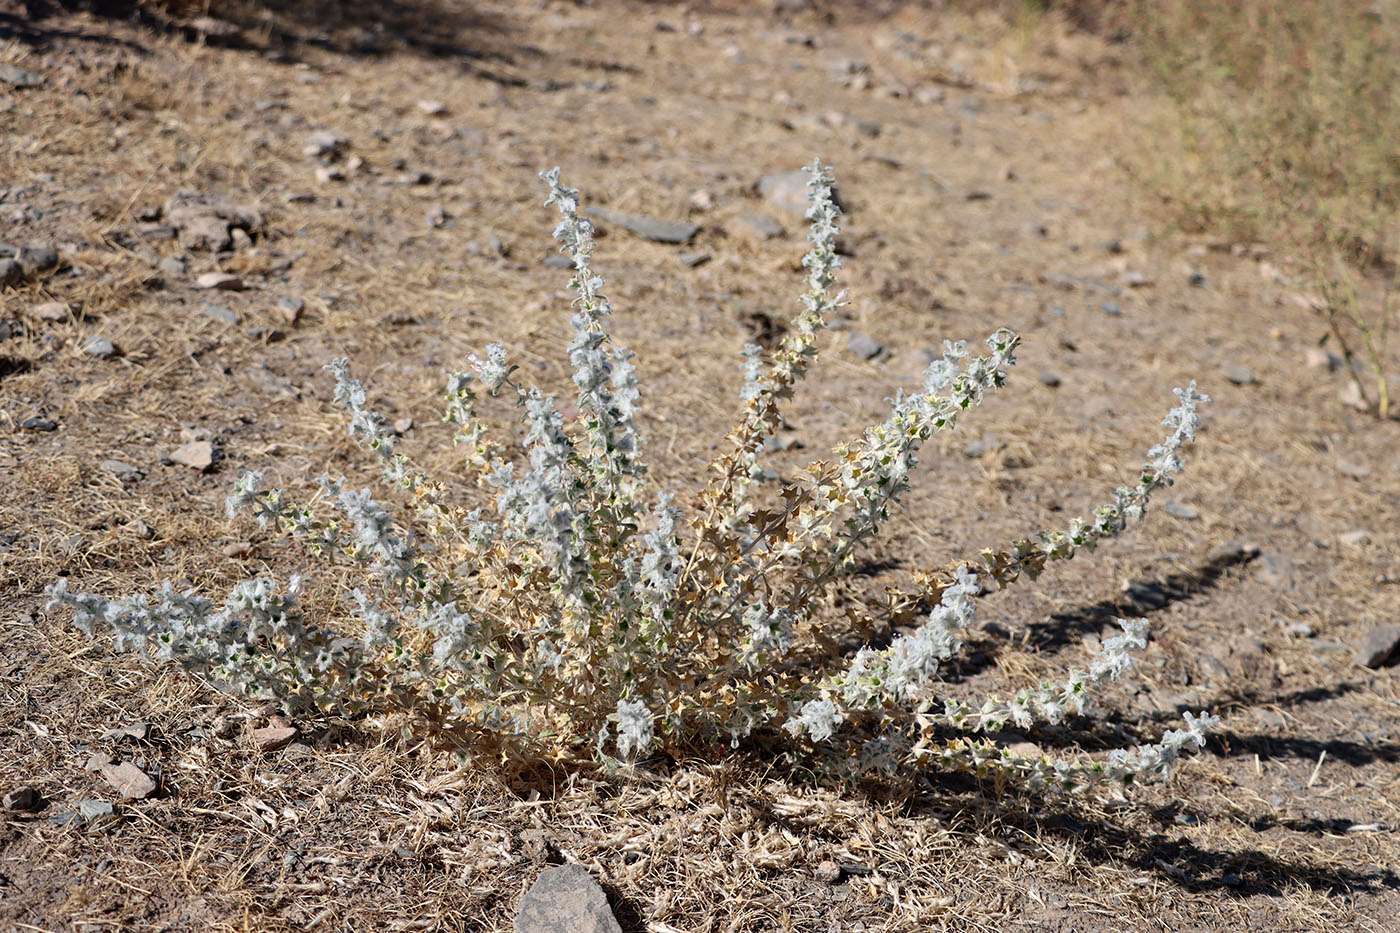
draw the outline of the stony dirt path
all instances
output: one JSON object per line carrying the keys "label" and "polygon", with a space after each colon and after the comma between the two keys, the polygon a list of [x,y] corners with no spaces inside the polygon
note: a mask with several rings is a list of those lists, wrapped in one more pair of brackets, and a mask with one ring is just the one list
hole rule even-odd
{"label": "stony dirt path", "polygon": [[[1281,258],[1260,247],[1174,234],[1129,179],[1139,106],[1112,47],[1050,24],[1026,38],[998,24],[919,11],[773,14],[766,5],[434,3],[420,21],[275,19],[228,38],[86,15],[47,14],[0,3],[0,446],[0,782],[33,787],[41,802],[3,813],[0,922],[21,929],[507,929],[518,898],[545,863],[579,862],[605,883],[625,929],[1390,930],[1398,920],[1396,668],[1358,654],[1378,627],[1400,623],[1400,423],[1377,424],[1337,401],[1342,378],[1311,348],[1321,332]],[[950,689],[984,693],[1083,661],[1115,614],[1146,614],[1155,634],[1139,680],[1107,699],[1113,729],[1147,738],[1175,725],[1180,709],[1211,708],[1226,717],[1218,738],[1171,788],[1150,788],[1129,802],[1006,799],[932,774],[912,799],[808,785],[742,757],[662,768],[626,784],[591,779],[531,790],[368,734],[310,725],[286,748],[255,741],[266,714],[92,643],[42,608],[42,589],[59,575],[112,595],[185,579],[213,592],[251,573],[306,570],[297,551],[222,517],[222,499],[239,468],[259,468],[302,490],[324,469],[371,481],[330,406],[326,360],[345,354],[422,457],[449,462],[437,408],[443,372],[491,340],[504,340],[533,379],[564,391],[567,297],[537,172],[557,164],[593,207],[670,224],[661,243],[604,217],[596,264],[618,309],[613,333],[637,351],[655,472],[676,490],[692,487],[737,412],[738,347],[776,335],[797,306],[804,227],[772,180],[821,156],[839,175],[848,303],[791,415],[776,468],[793,471],[879,418],[893,389],[914,384],[935,347],[1009,325],[1026,338],[1012,382],[956,436],[934,447],[875,570],[877,584],[1082,515],[1133,475],[1178,387],[1194,377],[1214,400],[1183,480],[1143,527],[1112,547],[983,602],[987,625]],[[124,799],[92,754],[100,751],[160,779],[151,800]]]}

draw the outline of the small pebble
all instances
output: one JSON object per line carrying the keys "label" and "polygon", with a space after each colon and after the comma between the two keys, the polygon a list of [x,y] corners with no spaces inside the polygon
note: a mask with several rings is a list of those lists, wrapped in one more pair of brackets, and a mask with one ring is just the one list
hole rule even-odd
{"label": "small pebble", "polygon": [[67,302],[47,302],[32,306],[31,313],[37,318],[52,322],[61,322],[69,320],[72,314],[72,308]]}
{"label": "small pebble", "polygon": [[1229,363],[1222,367],[1222,372],[1226,379],[1236,385],[1246,385],[1255,382],[1255,377],[1251,369],[1243,364],[1235,363]]}
{"label": "small pebble", "polygon": [[875,339],[860,331],[852,331],[848,337],[848,348],[862,359],[869,360],[873,359],[885,352],[885,348]]}
{"label": "small pebble", "polygon": [[242,291],[245,287],[243,280],[237,275],[218,272],[211,272],[200,275],[195,281],[195,287],[202,289],[214,289],[230,291]]}
{"label": "small pebble", "polygon": [[114,356],[118,353],[115,346],[108,338],[94,337],[85,341],[81,346],[82,352],[87,355],[102,359],[106,359]]}
{"label": "small pebble", "polygon": [[1101,309],[1107,314],[1111,316],[1120,316],[1122,313],[1122,309],[1118,302],[1112,301],[1108,301],[1101,304]]}
{"label": "small pebble", "polygon": [[103,460],[99,467],[104,471],[115,475],[122,478],[138,478],[143,475],[141,470],[134,466],[118,460],[113,459]]}
{"label": "small pebble", "polygon": [[1056,373],[1049,371],[1045,371],[1040,374],[1038,378],[1041,383],[1049,387],[1054,388],[1059,387],[1062,383],[1061,377]]}
{"label": "small pebble", "polygon": [[1179,519],[1188,521],[1199,519],[1199,513],[1194,509],[1175,500],[1166,500],[1163,505],[1163,509],[1167,514]]}
{"label": "small pebble", "polygon": [[227,325],[233,325],[237,324],[239,319],[237,314],[226,307],[210,303],[206,303],[201,306],[202,313],[214,320]]}

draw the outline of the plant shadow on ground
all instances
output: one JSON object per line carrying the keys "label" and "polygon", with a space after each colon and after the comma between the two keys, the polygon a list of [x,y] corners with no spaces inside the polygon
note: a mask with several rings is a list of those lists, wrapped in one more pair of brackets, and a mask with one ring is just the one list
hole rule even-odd
{"label": "plant shadow on ground", "polygon": [[44,49],[57,40],[63,40],[100,46],[113,47],[143,55],[148,54],[149,50],[144,45],[127,38],[63,27],[50,27],[43,24],[43,11],[35,12],[23,16],[0,10],[0,41],[14,41],[33,49]]}
{"label": "plant shadow on ground", "polygon": [[[1279,858],[1253,846],[1209,847],[1142,826],[1144,822],[1166,829],[1185,817],[1187,826],[1198,821],[1189,809],[1176,802],[1158,806],[1135,801],[1098,806],[1093,797],[1057,796],[995,786],[995,782],[957,773],[930,771],[921,775],[922,791],[907,795],[906,816],[941,819],[951,831],[973,841],[981,836],[1055,839],[1074,846],[1079,856],[1099,866],[1128,865],[1188,892],[1219,891],[1236,897],[1275,896],[1299,885],[1317,891],[1343,895],[1400,888],[1400,876],[1386,866],[1367,871],[1305,858]],[[1312,834],[1343,834],[1351,823],[1334,820],[1253,820],[1249,829],[1259,832],[1277,826]],[[890,788],[864,784],[854,789],[873,803],[887,802]],[[772,810],[767,815],[780,826],[786,821]]]}
{"label": "plant shadow on ground", "polygon": [[[300,49],[312,47],[357,57],[377,57],[402,52],[434,59],[456,59],[476,76],[511,85],[523,86],[529,83],[517,77],[484,70],[480,63],[488,60],[510,65],[517,54],[541,53],[529,46],[513,51],[502,41],[508,30],[506,21],[471,4],[432,0],[403,0],[387,3],[364,3],[353,0],[217,0],[197,3],[186,0],[29,0],[30,17],[34,22],[76,8],[104,18],[130,20],[158,34],[177,35],[207,44],[273,50],[293,58]],[[215,32],[191,17],[211,16],[239,28],[237,33]],[[42,36],[42,28],[29,30]]]}

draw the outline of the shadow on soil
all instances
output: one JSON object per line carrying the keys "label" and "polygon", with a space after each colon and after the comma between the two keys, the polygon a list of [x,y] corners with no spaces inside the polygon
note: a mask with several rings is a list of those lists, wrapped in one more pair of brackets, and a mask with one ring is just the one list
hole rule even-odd
{"label": "shadow on soil", "polygon": [[[311,46],[354,55],[374,56],[402,50],[432,58],[459,58],[464,64],[489,59],[510,61],[504,51],[495,47],[507,29],[503,19],[476,9],[470,4],[445,0],[403,0],[373,4],[358,0],[119,0],[25,0],[32,33],[43,34],[42,20],[63,13],[80,11],[104,18],[128,20],[160,34],[179,35],[208,44],[258,48],[294,55],[298,47]],[[209,28],[209,18],[237,27],[236,32]]]}

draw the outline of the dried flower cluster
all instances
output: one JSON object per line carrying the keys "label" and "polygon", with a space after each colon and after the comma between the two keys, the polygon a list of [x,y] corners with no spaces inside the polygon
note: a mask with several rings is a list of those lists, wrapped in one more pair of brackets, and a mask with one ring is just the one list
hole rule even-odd
{"label": "dried flower cluster", "polygon": [[[505,348],[497,343],[448,380],[446,409],[471,483],[488,494],[491,506],[468,510],[403,452],[342,359],[328,365],[355,440],[382,459],[386,480],[413,513],[397,518],[389,505],[326,475],[312,505],[297,505],[255,473],[242,474],[227,502],[230,516],[244,510],[329,563],[361,568],[363,587],[353,591],[340,628],[310,625],[299,607],[297,577],[280,593],[271,579],[238,584],[222,606],[167,586],[156,594],[115,600],[71,593],[65,579],[49,588],[50,604],[71,606],[76,624],[91,634],[100,620],[116,633],[117,648],[140,651],[298,710],[329,713],[400,712],[417,727],[480,754],[633,756],[720,739],[736,745],[757,731],[864,768],[895,768],[930,762],[1067,790],[1167,774],[1182,752],[1202,746],[1212,716],[1190,716],[1157,744],[1080,760],[1019,757],[989,737],[1007,727],[1029,730],[1089,713],[1094,686],[1121,677],[1148,640],[1145,620],[1126,620],[1087,670],[976,705],[939,696],[938,669],[959,651],[980,592],[1035,577],[1045,565],[1120,534],[1181,468],[1179,452],[1194,436],[1201,397],[1191,384],[1165,421],[1172,433],[1150,452],[1139,479],[1086,518],[940,570],[926,571],[878,607],[832,612],[832,593],[909,485],[921,445],[1003,385],[1020,338],[1003,329],[987,338],[985,356],[950,342],[915,392],[895,398],[888,418],[772,494],[762,497],[764,442],[781,423],[780,406],[818,357],[818,337],[842,296],[831,291],[839,264],[831,174],[818,161],[810,169],[810,248],[801,312],[776,350],[744,349],[743,413],[709,482],[684,514],[667,493],[649,495],[636,415],[639,396],[631,354],[611,341],[604,325],[612,309],[592,268],[593,228],[556,170],[542,175],[563,218],[554,233],[574,266],[571,357],[578,415],[567,420],[550,397],[517,382]],[[475,408],[481,391],[514,399],[523,429],[523,458],[492,442]],[[896,625],[902,633],[886,646],[840,655],[831,626],[863,634]]]}

